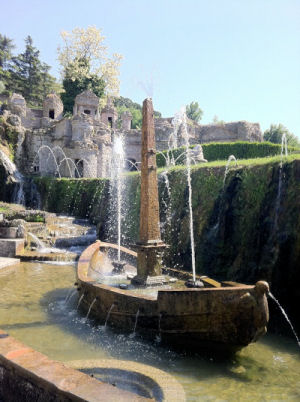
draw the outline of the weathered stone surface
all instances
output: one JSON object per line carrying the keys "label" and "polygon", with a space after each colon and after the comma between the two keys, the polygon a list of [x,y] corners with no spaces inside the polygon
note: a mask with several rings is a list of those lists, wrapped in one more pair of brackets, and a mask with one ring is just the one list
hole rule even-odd
{"label": "weathered stone surface", "polygon": [[[10,98],[9,105],[10,111],[21,118],[21,126],[18,119],[11,122],[18,132],[18,140],[16,152],[16,163],[21,172],[52,175],[58,175],[56,166],[51,155],[45,151],[37,156],[37,153],[41,146],[57,149],[59,146],[71,161],[83,165],[82,171],[85,177],[108,177],[110,169],[111,157],[112,129],[117,134],[123,134],[125,141],[125,156],[128,161],[128,168],[134,170],[141,164],[141,130],[131,129],[131,121],[132,117],[130,112],[124,112],[121,117],[121,128],[118,128],[118,114],[110,97],[106,106],[99,112],[99,98],[92,92],[87,90],[76,96],[72,119],[62,118],[63,108],[60,98],[54,94],[49,94],[45,99],[43,109],[30,109],[26,107],[26,102],[21,95],[15,94]],[[259,124],[242,121],[217,125],[199,125],[189,119],[187,127],[191,144],[196,144],[217,141],[262,141],[262,135]],[[184,145],[183,130],[179,127],[176,137],[172,136],[174,129],[171,118],[158,118],[154,120],[155,128],[156,146],[158,151],[167,150],[169,146],[176,147]],[[62,167],[61,176],[75,176],[74,165],[70,174],[70,169]],[[55,155],[59,164],[63,155],[56,150]],[[197,162],[205,162],[205,154],[203,158],[199,156]],[[88,157],[84,155],[86,149],[91,150]]]}
{"label": "weathered stone surface", "polygon": [[130,111],[126,111],[122,113],[121,118],[121,129],[124,130],[130,130],[131,128],[132,115]]}
{"label": "weathered stone surface", "polygon": [[26,110],[27,110],[26,106],[26,102],[23,96],[19,94],[13,93],[9,99],[8,100],[8,104],[9,108],[13,114],[15,114],[21,117],[26,117]]}
{"label": "weathered stone surface", "polygon": [[60,98],[57,94],[53,93],[49,94],[48,94],[44,100],[43,105],[43,116],[44,118],[55,119],[61,119],[63,116],[63,104]]}
{"label": "weathered stone surface", "polygon": [[[80,257],[77,270],[79,297],[83,294],[85,295],[81,305],[85,312],[96,297],[96,301],[90,311],[90,315],[104,322],[110,309],[109,324],[114,327],[130,330],[134,328],[141,333],[157,332],[159,326],[162,339],[185,348],[192,348],[197,351],[208,346],[220,348],[227,350],[236,350],[255,340],[266,331],[266,325],[268,321],[268,309],[266,297],[268,286],[265,282],[259,282],[254,286],[238,284],[238,286],[222,286],[218,283],[198,276],[196,280],[201,280],[210,287],[190,289],[184,288],[160,289],[157,296],[137,294],[128,289],[123,290],[99,283],[92,276],[92,264],[98,267],[98,273],[104,272],[103,259],[103,252],[98,250],[103,250],[109,245],[98,241],[86,249]],[[135,327],[137,311],[139,311],[138,321]],[[126,251],[133,255],[131,250]],[[123,253],[126,249],[122,248]]]}
{"label": "weathered stone surface", "polygon": [[91,118],[95,118],[97,116],[98,112],[99,103],[99,99],[93,92],[89,90],[86,90],[76,96],[73,110],[73,114],[75,117],[78,113],[79,114],[83,113],[90,116]]}
{"label": "weathered stone surface", "polygon": [[256,141],[261,142],[263,139],[263,135],[261,131],[258,123],[252,123],[245,121],[240,121],[236,122],[233,122],[221,124],[213,124],[196,126],[196,137],[200,143],[215,142],[220,142],[243,141]]}
{"label": "weathered stone surface", "polygon": [[2,257],[6,257],[13,258],[17,255],[21,254],[23,252],[24,248],[24,239],[0,239],[0,256]]}
{"label": "weathered stone surface", "polygon": [[157,178],[156,157],[155,133],[154,126],[153,109],[152,100],[148,98],[143,104],[142,148],[141,157],[142,161],[141,168],[141,187],[140,210],[140,221],[139,242],[136,246],[138,251],[137,270],[137,278],[132,282],[139,282],[144,281],[146,285],[147,276],[161,276],[161,264],[160,253],[165,246],[161,240],[159,220],[159,208]]}
{"label": "weathered stone surface", "polygon": [[12,114],[8,116],[7,121],[10,125],[15,126],[20,126],[21,124],[21,120],[19,116],[14,114]]}

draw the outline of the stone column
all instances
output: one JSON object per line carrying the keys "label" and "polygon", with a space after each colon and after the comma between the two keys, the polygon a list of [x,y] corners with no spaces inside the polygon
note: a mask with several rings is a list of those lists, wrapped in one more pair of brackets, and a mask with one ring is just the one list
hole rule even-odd
{"label": "stone column", "polygon": [[[140,241],[136,244],[137,254],[137,276],[133,281],[142,284],[147,284],[149,277],[153,277],[160,276],[162,272],[161,267],[161,261],[160,254],[166,245],[161,241],[159,215],[156,157],[155,134],[152,99],[148,98],[143,103],[142,147],[141,156],[141,190],[140,213]],[[152,278],[153,280],[148,282],[154,283],[156,279]]]}

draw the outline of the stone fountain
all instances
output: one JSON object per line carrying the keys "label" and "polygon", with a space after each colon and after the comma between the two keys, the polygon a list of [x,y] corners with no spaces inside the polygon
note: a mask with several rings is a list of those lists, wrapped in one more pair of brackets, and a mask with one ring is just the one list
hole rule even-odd
{"label": "stone fountain", "polygon": [[[155,138],[152,99],[146,99],[143,104],[142,155],[141,181],[140,222],[139,241],[133,246],[137,252],[115,244],[98,241],[87,248],[80,257],[77,270],[77,283],[81,309],[87,314],[112,327],[131,332],[134,337],[136,333],[157,337],[163,341],[184,348],[188,347],[194,350],[221,349],[231,351],[235,351],[256,340],[265,333],[268,320],[268,306],[266,296],[269,290],[268,283],[260,281],[253,285],[245,285],[232,282],[219,282],[206,277],[161,266],[161,255],[166,246],[161,239],[159,220],[159,209],[157,180]],[[135,271],[132,281],[124,273],[120,283],[115,282],[113,273],[106,270],[113,265],[108,262],[117,252],[122,254],[122,259],[127,262],[125,272],[130,266],[131,274]],[[201,283],[201,287],[188,287],[192,283]],[[132,259],[136,259],[136,269],[132,265]]]}

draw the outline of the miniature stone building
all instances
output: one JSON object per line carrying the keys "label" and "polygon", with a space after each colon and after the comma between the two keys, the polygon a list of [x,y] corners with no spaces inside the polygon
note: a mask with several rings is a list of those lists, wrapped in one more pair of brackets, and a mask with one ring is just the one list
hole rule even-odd
{"label": "miniature stone building", "polygon": [[116,128],[117,118],[118,118],[118,114],[114,106],[113,107],[112,99],[110,98],[108,98],[107,104],[101,111],[101,121],[105,124],[114,129]]}
{"label": "miniature stone building", "polygon": [[130,111],[124,111],[121,116],[121,129],[124,130],[129,130],[131,129],[132,115]]}
{"label": "miniature stone building", "polygon": [[54,93],[50,93],[52,94],[48,94],[44,100],[43,105],[43,117],[59,120],[63,117],[63,104],[59,96]]}
{"label": "miniature stone building", "polygon": [[85,90],[80,94],[76,96],[73,111],[73,115],[75,116],[82,113],[89,115],[93,118],[96,118],[98,111],[99,103],[99,99],[93,92],[89,90]]}

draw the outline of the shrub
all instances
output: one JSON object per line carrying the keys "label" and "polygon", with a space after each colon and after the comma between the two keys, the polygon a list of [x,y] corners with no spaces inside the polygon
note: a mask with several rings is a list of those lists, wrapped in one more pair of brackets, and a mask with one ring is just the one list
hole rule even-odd
{"label": "shrub", "polygon": [[[238,159],[248,159],[265,157],[277,155],[281,153],[281,145],[268,142],[241,142],[208,143],[206,144],[201,144],[203,149],[204,158],[209,161],[222,160],[227,160],[230,155],[234,155]],[[179,159],[179,157],[184,151],[185,147],[180,147],[171,151],[175,160],[177,159],[176,164],[184,164],[185,159],[183,154]],[[166,165],[166,161],[165,157],[167,157],[168,151],[163,151],[157,155],[157,166],[162,167]],[[295,147],[288,147],[289,152],[300,150]],[[193,148],[195,144],[190,147]]]}

